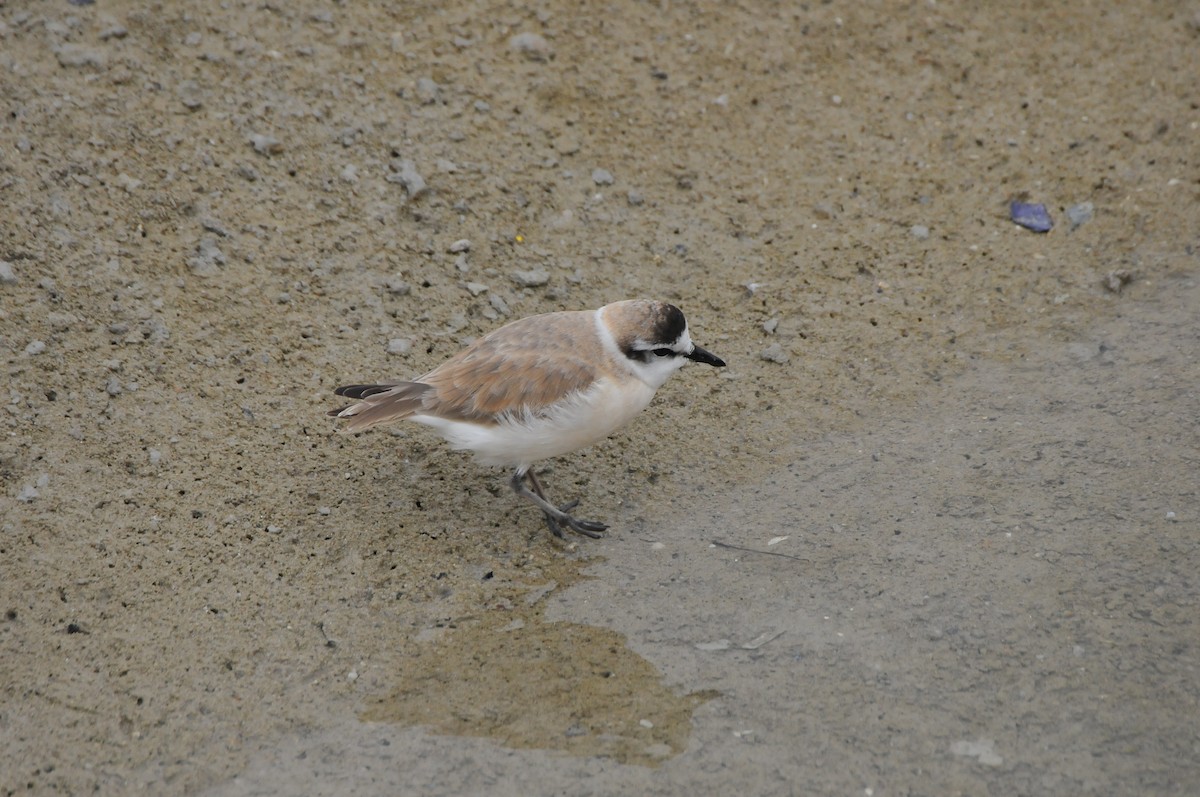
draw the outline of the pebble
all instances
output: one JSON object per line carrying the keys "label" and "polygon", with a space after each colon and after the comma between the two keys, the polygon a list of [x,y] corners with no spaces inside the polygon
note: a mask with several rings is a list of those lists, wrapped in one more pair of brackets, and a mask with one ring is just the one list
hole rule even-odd
{"label": "pebble", "polygon": [[197,254],[189,259],[188,263],[193,273],[199,276],[212,276],[219,273],[219,267],[225,265],[227,258],[217,245],[215,235],[209,234],[201,237],[197,247]]}
{"label": "pebble", "polygon": [[507,316],[511,314],[511,310],[504,298],[497,294],[492,293],[489,297],[489,302],[494,310],[499,314],[503,316]]}
{"label": "pebble", "polygon": [[208,232],[211,232],[221,237],[229,237],[229,231],[217,220],[210,217],[202,217],[200,220],[201,228]]}
{"label": "pebble", "polygon": [[46,348],[46,343],[40,340],[33,340],[24,348],[24,353],[29,356],[35,356],[42,353]]}
{"label": "pebble", "polygon": [[281,141],[273,136],[255,133],[249,137],[249,141],[253,147],[258,153],[269,156],[283,152],[283,146]]}
{"label": "pebble", "polygon": [[1093,217],[1094,213],[1094,206],[1092,202],[1083,202],[1071,206],[1066,209],[1065,214],[1071,224],[1071,229],[1075,229],[1090,221]]}
{"label": "pebble", "polygon": [[17,278],[11,263],[0,259],[0,284],[7,285],[11,285],[16,284]]}
{"label": "pebble", "polygon": [[465,286],[472,296],[478,296],[488,291],[489,290],[489,286],[485,284],[476,282],[467,282]]}
{"label": "pebble", "polygon": [[779,319],[775,317],[764,322],[762,326],[763,330],[768,334],[774,334],[778,327],[779,323]]}
{"label": "pebble", "polygon": [[422,104],[427,105],[434,104],[438,102],[440,98],[440,86],[432,79],[428,77],[422,77],[417,80],[416,87],[416,94],[417,98]]}
{"label": "pebble", "polygon": [[1053,223],[1044,205],[1040,204],[1019,202],[1013,201],[1010,206],[1010,213],[1012,221],[1018,225],[1034,232],[1043,233],[1047,232],[1053,227]]}
{"label": "pebble", "polygon": [[950,752],[955,755],[976,758],[982,765],[996,767],[1003,765],[1003,758],[995,753],[993,740],[987,739],[981,739],[977,741],[962,740],[951,743]]}
{"label": "pebble", "polygon": [[123,392],[122,386],[119,380],[114,376],[109,379],[105,388],[106,392],[111,396],[115,397]]}
{"label": "pebble", "polygon": [[426,193],[428,189],[426,182],[422,176],[417,170],[414,161],[405,159],[392,162],[391,166],[394,171],[385,178],[390,182],[397,182],[403,185],[409,197],[414,199]]}
{"label": "pebble", "polygon": [[837,215],[836,210],[831,204],[822,202],[817,204],[813,208],[813,215],[817,218],[823,220],[833,219]]}
{"label": "pebble", "polygon": [[601,168],[593,169],[591,176],[593,181],[597,185],[612,185],[614,182],[614,176],[608,171]]}
{"label": "pebble", "polygon": [[390,277],[385,280],[385,289],[391,294],[401,296],[407,296],[411,291],[411,285],[398,277]]}
{"label": "pebble", "polygon": [[929,228],[924,225],[913,225],[910,229],[910,233],[919,240],[925,240],[929,238],[930,232]]}
{"label": "pebble", "polygon": [[471,241],[467,239],[460,239],[451,244],[448,251],[455,254],[469,251],[471,247]]}
{"label": "pebble", "polygon": [[353,184],[358,182],[358,168],[353,164],[346,164],[340,172],[340,178],[345,182]]}
{"label": "pebble", "polygon": [[760,353],[760,358],[766,361],[773,362],[779,364],[785,364],[790,361],[790,357],[780,343],[773,343]]}
{"label": "pebble", "polygon": [[523,287],[538,287],[546,285],[550,279],[549,273],[544,268],[536,268],[529,270],[518,270],[512,273],[513,280],[519,285]]}
{"label": "pebble", "polygon": [[644,202],[644,196],[641,192],[631,190],[627,194],[627,201],[630,206],[641,206]]}
{"label": "pebble", "polygon": [[158,465],[162,459],[162,453],[159,449],[151,448],[147,451],[149,463],[152,465]]}
{"label": "pebble", "polygon": [[91,67],[104,68],[107,64],[107,56],[104,51],[79,44],[63,44],[55,52],[59,65],[65,68],[76,68]]}
{"label": "pebble", "polygon": [[1120,293],[1125,285],[1131,282],[1133,278],[1133,274],[1129,271],[1125,269],[1118,269],[1109,272],[1106,276],[1104,281],[1104,285],[1107,290],[1116,293]]}
{"label": "pebble", "polygon": [[127,192],[131,193],[135,191],[143,185],[142,181],[131,176],[121,171],[116,178],[116,183]]}
{"label": "pebble", "polygon": [[553,51],[548,41],[541,35],[530,32],[524,32],[512,36],[508,42],[509,48],[530,60],[537,61],[545,61],[553,56]]}
{"label": "pebble", "polygon": [[38,497],[39,491],[32,485],[26,485],[21,488],[16,497],[19,502],[26,503],[31,502]]}
{"label": "pebble", "polygon": [[393,338],[388,341],[387,350],[388,354],[403,355],[408,353],[412,347],[412,340],[404,338]]}

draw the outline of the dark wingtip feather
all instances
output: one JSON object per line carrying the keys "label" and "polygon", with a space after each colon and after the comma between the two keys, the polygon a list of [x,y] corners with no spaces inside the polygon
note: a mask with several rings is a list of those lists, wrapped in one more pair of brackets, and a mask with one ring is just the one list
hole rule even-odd
{"label": "dark wingtip feather", "polygon": [[350,385],[338,387],[334,391],[336,395],[354,399],[361,400],[375,394],[385,392],[395,386],[393,385],[380,385],[378,384],[366,385]]}

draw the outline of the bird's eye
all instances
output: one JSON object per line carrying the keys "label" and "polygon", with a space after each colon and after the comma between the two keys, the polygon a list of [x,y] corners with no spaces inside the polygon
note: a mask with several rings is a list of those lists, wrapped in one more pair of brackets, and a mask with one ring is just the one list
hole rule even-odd
{"label": "bird's eye", "polygon": [[672,349],[663,347],[652,350],[652,353],[658,357],[672,356],[676,352]]}

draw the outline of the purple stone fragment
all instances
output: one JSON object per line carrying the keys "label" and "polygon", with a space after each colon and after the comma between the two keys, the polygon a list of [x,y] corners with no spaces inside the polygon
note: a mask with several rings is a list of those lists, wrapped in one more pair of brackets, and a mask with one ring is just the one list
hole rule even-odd
{"label": "purple stone fragment", "polygon": [[1044,205],[1013,201],[1010,208],[1012,222],[1035,232],[1042,233],[1047,232],[1053,227],[1053,223]]}

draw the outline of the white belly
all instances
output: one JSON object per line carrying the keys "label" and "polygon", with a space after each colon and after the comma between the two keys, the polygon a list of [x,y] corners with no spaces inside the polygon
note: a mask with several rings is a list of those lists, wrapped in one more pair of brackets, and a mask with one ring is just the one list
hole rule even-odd
{"label": "white belly", "polygon": [[454,449],[474,451],[483,464],[525,468],[539,460],[564,454],[593,444],[629,423],[653,398],[655,389],[638,380],[629,380],[619,385],[603,379],[588,392],[579,394],[541,415],[515,414],[506,416],[496,425],[483,425],[422,415],[410,416],[412,420],[437,428]]}

